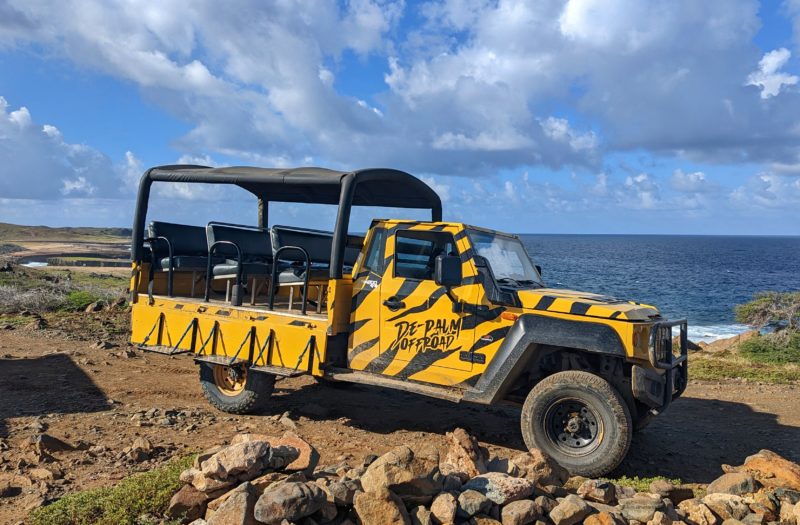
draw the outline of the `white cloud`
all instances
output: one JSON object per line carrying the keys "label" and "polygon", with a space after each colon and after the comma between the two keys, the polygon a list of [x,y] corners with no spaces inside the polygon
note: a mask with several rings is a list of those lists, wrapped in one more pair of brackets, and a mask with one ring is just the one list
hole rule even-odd
{"label": "white cloud", "polygon": [[784,86],[791,86],[797,84],[800,79],[798,76],[790,74],[780,71],[791,57],[791,53],[786,47],[767,52],[759,62],[758,70],[750,74],[747,79],[747,85],[760,87],[761,91],[760,95],[762,99],[767,99],[778,95]]}
{"label": "white cloud", "polygon": [[622,198],[628,200],[630,207],[634,208],[651,209],[655,209],[661,206],[660,188],[658,184],[650,174],[645,173],[641,173],[637,175],[626,177],[622,190]]}
{"label": "white cloud", "polygon": [[671,187],[677,191],[684,193],[705,193],[717,190],[716,185],[707,180],[705,173],[699,171],[690,173],[686,173],[680,169],[676,169],[673,173],[670,179]]}
{"label": "white cloud", "polygon": [[29,110],[23,106],[10,112],[8,102],[0,95],[0,164],[4,165],[0,179],[0,195],[6,198],[25,198],[56,199],[66,196],[119,196],[119,180],[115,175],[115,169],[111,160],[98,151],[86,145],[67,142],[57,127],[48,124],[42,125],[36,124]]}
{"label": "white cloud", "polygon": [[743,185],[736,188],[731,192],[731,199],[734,203],[746,208],[767,208],[787,210],[795,210],[800,204],[800,177],[789,177],[768,172],[761,172],[747,180]]}

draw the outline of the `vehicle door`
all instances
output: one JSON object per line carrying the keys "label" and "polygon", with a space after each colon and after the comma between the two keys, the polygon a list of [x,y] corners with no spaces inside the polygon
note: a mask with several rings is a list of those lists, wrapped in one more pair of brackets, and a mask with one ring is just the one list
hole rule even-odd
{"label": "vehicle door", "polygon": [[354,269],[352,297],[349,332],[348,366],[353,369],[360,370],[377,357],[380,349],[378,344],[380,329],[379,317],[380,313],[380,297],[379,290],[386,265],[385,257],[387,229],[383,226],[373,226],[368,233],[365,243],[366,249],[359,258]]}
{"label": "vehicle door", "polygon": [[475,305],[475,287],[454,287],[451,291],[459,305],[456,309],[445,288],[436,284],[433,277],[435,258],[440,255],[460,255],[454,237],[455,230],[429,225],[412,225],[397,230],[387,238],[386,260],[390,262],[380,286],[380,354],[368,369],[386,375],[441,384],[457,384],[468,377],[473,364],[468,355],[474,341],[474,330],[461,328],[465,316],[462,303]]}

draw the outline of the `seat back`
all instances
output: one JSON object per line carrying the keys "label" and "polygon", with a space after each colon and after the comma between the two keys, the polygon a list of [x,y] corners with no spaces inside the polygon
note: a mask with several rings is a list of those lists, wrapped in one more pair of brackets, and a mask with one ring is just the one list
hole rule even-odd
{"label": "seat back", "polygon": [[[298,246],[303,248],[308,252],[311,263],[319,265],[329,265],[332,247],[333,232],[302,228],[276,225],[271,228],[273,247],[275,251],[284,246]],[[363,237],[352,236],[348,240],[348,244],[345,248],[344,261],[344,266],[351,268],[355,263],[361,250],[361,246],[358,241],[363,245]],[[282,260],[297,262],[303,262],[302,255],[295,251],[288,251],[281,255]]]}
{"label": "seat back", "polygon": [[[271,261],[273,253],[269,229],[240,225],[212,222],[206,226],[207,250],[215,243],[219,241],[227,241],[235,243],[240,249],[244,261],[252,260]],[[222,244],[216,248],[215,253],[229,257],[236,257],[236,251],[234,247]]]}
{"label": "seat back", "polygon": [[[167,238],[172,246],[174,256],[183,255],[188,255],[203,256],[207,255],[206,233],[205,228],[198,226],[194,226],[158,221],[152,221],[149,225],[149,237],[163,237]],[[153,248],[159,256],[166,257],[168,251],[165,243],[159,243],[155,242]]]}
{"label": "seat back", "polygon": [[[329,264],[331,253],[333,237],[332,232],[276,225],[271,228],[273,247],[275,251],[286,246],[297,246],[307,250],[311,264]],[[281,256],[281,260],[304,262],[302,255],[295,251],[286,251]]]}

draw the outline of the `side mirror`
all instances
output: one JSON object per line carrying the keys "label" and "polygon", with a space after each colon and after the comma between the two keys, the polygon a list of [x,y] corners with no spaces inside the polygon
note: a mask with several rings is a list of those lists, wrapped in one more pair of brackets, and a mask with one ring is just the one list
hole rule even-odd
{"label": "side mirror", "polygon": [[535,265],[535,268],[540,277],[542,276],[542,269],[541,265],[537,265],[539,264]]}
{"label": "side mirror", "polygon": [[461,285],[462,279],[462,265],[460,257],[451,255],[445,256],[440,255],[435,258],[434,280],[437,285],[448,288]]}

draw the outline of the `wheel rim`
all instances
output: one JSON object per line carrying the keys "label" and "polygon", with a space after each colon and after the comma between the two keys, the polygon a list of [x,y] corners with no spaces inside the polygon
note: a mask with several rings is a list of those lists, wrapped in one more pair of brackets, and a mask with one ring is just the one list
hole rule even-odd
{"label": "wheel rim", "polygon": [[584,401],[573,398],[564,398],[556,401],[550,406],[546,412],[544,420],[545,432],[552,445],[559,451],[571,456],[584,456],[596,450],[603,438],[603,425],[602,420]]}
{"label": "wheel rim", "polygon": [[220,365],[213,365],[213,376],[215,384],[221,393],[227,396],[235,396],[241,393],[244,389],[246,383],[247,375],[246,369],[239,367],[232,367]]}

